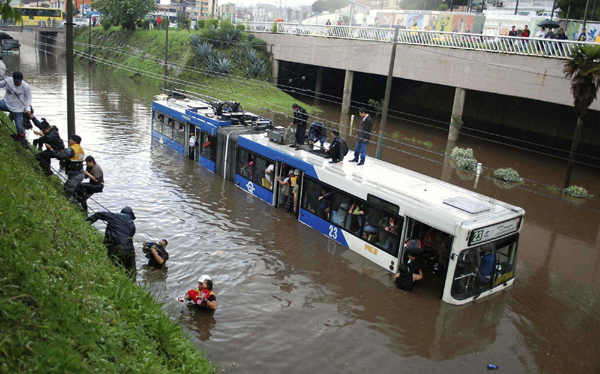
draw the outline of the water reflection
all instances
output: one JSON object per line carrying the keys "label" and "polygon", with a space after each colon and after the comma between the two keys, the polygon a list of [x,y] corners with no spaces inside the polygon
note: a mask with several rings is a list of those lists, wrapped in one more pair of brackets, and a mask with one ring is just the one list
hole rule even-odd
{"label": "water reflection", "polygon": [[[296,221],[291,215],[269,206],[161,144],[150,140],[150,101],[159,89],[136,83],[85,64],[76,67],[77,132],[84,138],[82,147],[98,161],[105,171],[106,188],[89,207],[116,210],[131,204],[136,214],[139,280],[180,319],[213,362],[234,363],[244,373],[282,372],[377,371],[386,372],[475,372],[492,362],[509,372],[600,372],[598,360],[600,268],[600,214],[520,189],[501,189],[491,180],[480,178],[476,191],[522,207],[528,212],[521,236],[515,287],[494,297],[460,308],[447,305],[421,287],[409,294],[395,289],[389,273]],[[21,55],[7,55],[5,61],[12,71],[17,65],[34,83],[34,106],[38,115],[59,126],[62,135],[66,134],[66,110],[62,59],[24,46]],[[562,179],[561,162],[462,137],[456,144],[473,148],[478,159],[491,167],[515,166],[522,175],[551,183]],[[442,157],[388,140],[385,143],[408,153],[384,149],[384,159],[467,188],[473,188],[474,176],[443,168]],[[195,285],[199,274],[212,276],[220,308],[214,313],[198,313],[173,300]],[[170,258],[165,270],[148,270],[141,252],[142,241],[168,238]],[[446,149],[446,132],[391,120],[390,132],[401,131],[405,137],[430,140],[437,151]],[[324,105],[325,115],[334,121],[349,123],[349,115],[341,118],[335,106]],[[590,185],[598,185],[598,173],[591,172],[577,176]],[[279,123],[289,124],[289,119],[272,113]],[[434,163],[416,156],[435,158],[441,163]],[[354,147],[354,138],[346,135],[350,148]],[[372,157],[376,147],[372,144],[368,152]]]}

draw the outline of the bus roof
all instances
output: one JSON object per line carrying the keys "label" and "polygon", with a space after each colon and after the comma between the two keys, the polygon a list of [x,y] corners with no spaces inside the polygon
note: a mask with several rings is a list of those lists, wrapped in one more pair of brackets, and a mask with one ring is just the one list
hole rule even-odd
{"label": "bus roof", "polygon": [[[508,219],[524,214],[524,210],[520,208],[416,172],[373,158],[368,158],[365,166],[358,166],[354,163],[344,162],[342,166],[335,164],[329,164],[329,160],[304,150],[295,150],[286,145],[281,145],[271,141],[262,133],[239,136],[257,143],[272,150],[297,159],[311,166],[320,180],[346,192],[359,196],[357,189],[363,188],[362,196],[368,193],[375,193],[377,197],[387,199],[392,203],[399,200],[404,202],[400,205],[405,207],[417,204],[425,205],[430,213],[443,212],[443,215],[436,214],[437,218],[453,226],[458,225],[480,227],[487,222],[497,222],[503,219]],[[346,178],[342,189],[339,178]],[[311,175],[310,170],[303,170]]]}

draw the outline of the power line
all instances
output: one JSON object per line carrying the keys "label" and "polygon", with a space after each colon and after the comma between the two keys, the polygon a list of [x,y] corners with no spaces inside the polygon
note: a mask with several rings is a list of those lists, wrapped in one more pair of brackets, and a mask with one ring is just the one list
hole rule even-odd
{"label": "power line", "polygon": [[[109,61],[95,56],[91,56],[86,53],[78,52],[78,53],[98,62],[124,70],[147,76],[155,79],[158,75],[162,80],[162,76],[152,73],[142,72],[138,69],[131,68],[123,64],[109,62]],[[396,148],[384,144],[384,147],[437,163],[445,164],[444,163]],[[399,144],[435,154],[441,156],[445,156],[445,154],[418,147],[414,145],[393,140],[391,140]],[[168,78],[173,84],[186,86],[188,84],[194,86],[200,86],[200,89],[207,90],[200,85],[174,78]],[[524,178],[528,182],[541,185],[547,188],[552,188],[553,186],[535,180]],[[276,113],[289,117],[291,117],[289,114],[275,111],[272,109],[256,105],[268,111]],[[332,121],[327,121],[329,122],[344,127],[349,127],[342,124],[336,123]],[[496,169],[484,167],[484,169],[492,171]],[[522,186],[515,186],[526,190],[530,190]],[[458,168],[455,167],[447,165],[446,166],[456,169]],[[596,199],[591,199],[595,201],[600,201]],[[541,194],[542,195],[552,197],[552,196]],[[214,90],[218,91],[220,90],[216,89]]]}
{"label": "power line", "polygon": [[[547,149],[564,153],[568,153],[568,150],[561,149],[554,147],[524,140],[493,133],[470,127],[462,126],[463,129],[470,130],[499,138],[510,140],[525,144],[528,144]],[[522,150],[530,151],[539,154],[564,160],[568,160],[569,158],[533,150],[515,145],[485,138],[466,133],[461,133],[463,135],[490,142],[516,148]],[[189,68],[181,64],[169,63],[168,66],[176,66],[180,69],[191,72],[198,71],[203,71],[220,78],[221,73],[215,72],[211,70],[198,68]],[[442,121],[416,115],[391,109],[390,111],[417,118],[449,126],[449,122]],[[136,54],[131,54],[115,48],[97,45],[91,45],[95,48],[106,49],[141,59],[144,59]],[[407,119],[395,116],[389,116],[392,118],[408,121],[413,123],[435,128],[437,127],[416,121],[411,121]],[[253,84],[246,80],[242,80],[231,74],[221,74],[227,76],[244,84]],[[595,160],[600,160],[600,158],[580,153],[575,153],[575,155]],[[279,87],[289,87],[290,90],[281,89],[282,91],[289,92],[298,88],[279,84],[276,85]],[[576,163],[595,168],[599,166],[575,160]],[[260,80],[262,88],[270,88],[274,87],[266,84]],[[329,95],[320,93],[323,95],[339,99],[344,99],[338,96]],[[356,103],[370,106],[370,104],[352,100]],[[162,64],[161,60],[151,57],[150,58]],[[75,43],[85,47],[87,44],[79,42]],[[492,66],[504,67],[504,66],[488,63]],[[307,75],[314,74],[323,68],[321,68],[316,71]],[[130,50],[134,47],[125,44]],[[525,69],[512,69],[527,72]],[[315,92],[307,89],[300,89],[310,92]],[[54,37],[49,38],[59,40],[64,40]],[[456,58],[451,55],[443,54],[449,57]],[[299,94],[311,97],[300,92]],[[366,50],[360,53],[367,52],[371,50]],[[352,108],[358,108],[355,106],[351,105]],[[329,101],[321,98],[319,98],[324,101]],[[210,41],[215,39],[206,39]],[[354,58],[354,55],[349,58]],[[229,85],[232,82],[228,81]]]}

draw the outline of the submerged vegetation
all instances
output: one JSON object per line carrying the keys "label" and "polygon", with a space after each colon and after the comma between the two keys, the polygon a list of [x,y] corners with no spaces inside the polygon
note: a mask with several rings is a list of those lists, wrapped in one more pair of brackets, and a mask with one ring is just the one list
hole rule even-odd
{"label": "submerged vegetation", "polygon": [[101,235],[96,228],[85,222],[85,215],[74,205],[69,204],[64,197],[61,184],[57,178],[43,176],[33,155],[10,138],[3,123],[0,128],[0,179],[0,245],[2,251],[0,265],[0,373],[33,372],[38,373],[61,372],[77,373],[98,372],[131,373],[207,373],[216,371],[198,351],[176,322],[169,317],[147,291],[133,283],[122,270],[114,266],[107,258]]}
{"label": "submerged vegetation", "polygon": [[455,160],[457,168],[468,171],[475,172],[477,168],[477,161],[474,157],[472,148],[464,148],[456,147],[452,150],[451,155],[452,159]]}

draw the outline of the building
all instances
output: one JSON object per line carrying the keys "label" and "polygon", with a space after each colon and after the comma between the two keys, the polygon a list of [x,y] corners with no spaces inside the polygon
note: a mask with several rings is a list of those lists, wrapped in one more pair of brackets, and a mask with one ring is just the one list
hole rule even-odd
{"label": "building", "polygon": [[219,15],[221,19],[226,19],[232,21],[234,20],[235,16],[235,4],[231,3],[228,3],[221,5]]}
{"label": "building", "polygon": [[217,18],[219,10],[218,0],[196,0],[196,6],[197,10],[196,12],[198,15],[198,19]]}

